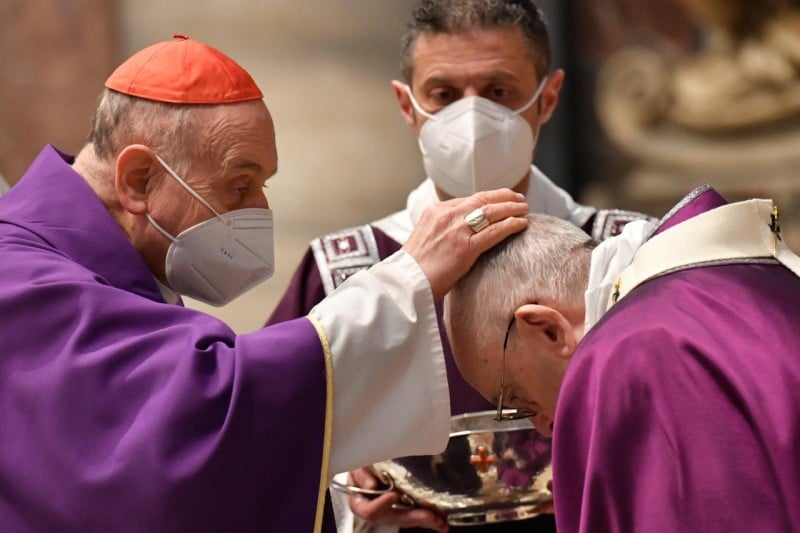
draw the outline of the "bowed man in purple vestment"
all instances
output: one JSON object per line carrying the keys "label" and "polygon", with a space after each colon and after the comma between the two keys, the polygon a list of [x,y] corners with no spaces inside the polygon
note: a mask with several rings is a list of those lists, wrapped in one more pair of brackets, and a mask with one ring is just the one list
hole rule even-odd
{"label": "bowed man in purple vestment", "polygon": [[[558,532],[784,532],[800,530],[800,401],[800,259],[782,241],[778,208],[769,199],[729,203],[707,185],[691,193],[657,224],[632,222],[619,236],[599,244],[551,217],[533,215],[527,231],[486,254],[446,298],[446,319],[454,355],[465,378],[487,398],[496,398],[503,374],[508,405],[532,412],[537,429],[553,436],[553,482]],[[500,286],[513,287],[501,296],[492,296]],[[504,331],[509,331],[507,348],[501,351]],[[477,322],[486,325],[483,332],[474,333]]]}

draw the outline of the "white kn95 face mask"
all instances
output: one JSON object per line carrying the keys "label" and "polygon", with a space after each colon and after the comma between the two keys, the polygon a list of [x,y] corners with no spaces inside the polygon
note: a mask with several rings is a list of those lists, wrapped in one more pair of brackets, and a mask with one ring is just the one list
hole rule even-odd
{"label": "white kn95 face mask", "polygon": [[520,114],[530,108],[538,99],[548,78],[544,78],[530,100],[519,109],[513,110],[482,97],[473,96],[461,98],[434,114],[425,112],[416,101],[408,84],[406,90],[416,111],[428,119],[421,129],[418,140],[426,173],[441,190],[454,197],[466,197],[479,191],[516,186],[529,171],[538,134],[533,133],[529,124]]}
{"label": "white kn95 face mask", "polygon": [[257,284],[271,277],[274,270],[273,218],[271,209],[255,208],[239,209],[220,214],[168,166],[157,154],[157,159],[167,172],[195,198],[212,212],[214,216],[183,231],[174,237],[146,213],[147,220],[172,243],[167,252],[165,265],[167,280],[173,290],[181,294],[215,306],[220,306],[228,303]]}

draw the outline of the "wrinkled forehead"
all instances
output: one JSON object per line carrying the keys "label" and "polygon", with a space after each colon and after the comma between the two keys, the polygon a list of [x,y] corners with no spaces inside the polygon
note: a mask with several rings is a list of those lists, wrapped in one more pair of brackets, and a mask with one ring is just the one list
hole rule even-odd
{"label": "wrinkled forehead", "polygon": [[211,164],[222,168],[234,163],[262,167],[266,170],[273,169],[277,166],[277,151],[274,124],[268,109],[261,100],[241,103],[213,106],[197,109],[194,122],[198,132],[198,147],[202,155],[206,156]]}

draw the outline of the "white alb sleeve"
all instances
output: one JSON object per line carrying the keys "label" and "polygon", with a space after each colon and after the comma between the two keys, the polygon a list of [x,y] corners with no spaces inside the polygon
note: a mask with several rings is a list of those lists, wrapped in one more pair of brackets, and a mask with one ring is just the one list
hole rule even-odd
{"label": "white alb sleeve", "polygon": [[402,250],[367,270],[356,274],[310,311],[324,329],[331,349],[333,365],[333,424],[329,469],[333,473],[347,471],[386,459],[410,455],[430,455],[440,453],[447,445],[450,427],[450,405],[445,363],[434,302],[427,278],[413,258]]}

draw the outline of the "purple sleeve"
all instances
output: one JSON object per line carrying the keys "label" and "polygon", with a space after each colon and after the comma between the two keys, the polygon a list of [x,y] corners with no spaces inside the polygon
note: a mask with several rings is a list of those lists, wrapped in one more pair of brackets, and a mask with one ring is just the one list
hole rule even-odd
{"label": "purple sleeve", "polygon": [[265,324],[270,325],[305,316],[319,302],[325,297],[325,292],[317,265],[312,251],[309,247],[295,272],[287,289],[276,307]]}
{"label": "purple sleeve", "polygon": [[220,320],[187,308],[155,302],[99,282],[94,274],[53,253],[27,246],[24,252],[7,240],[1,249],[29,268],[13,268],[12,263],[0,261],[0,298],[4,325],[0,333],[4,356],[0,360],[0,427],[4,428],[0,456],[1,477],[14,483],[0,483],[0,529],[4,531],[313,531],[322,463],[326,397],[325,359],[316,331],[307,319],[298,319],[238,337]]}

